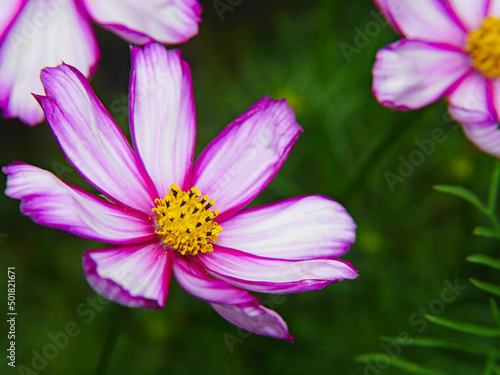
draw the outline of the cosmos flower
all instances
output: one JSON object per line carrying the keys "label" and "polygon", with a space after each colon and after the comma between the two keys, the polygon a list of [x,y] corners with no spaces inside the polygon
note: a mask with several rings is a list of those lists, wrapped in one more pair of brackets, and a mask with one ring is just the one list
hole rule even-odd
{"label": "cosmos flower", "polygon": [[500,132],[497,127],[500,117],[500,0],[374,0],[390,23],[404,38],[378,51],[373,71],[373,91],[379,102],[388,107],[403,110],[419,109],[446,95],[448,103],[450,116],[456,121],[463,124],[463,128],[468,137],[481,149],[500,158]]}
{"label": "cosmos flower", "polygon": [[201,8],[197,0],[99,0],[2,0],[0,4],[0,108],[6,117],[18,117],[29,125],[35,125],[43,120],[43,112],[30,93],[44,93],[40,80],[40,71],[43,67],[60,65],[62,61],[76,67],[88,78],[95,69],[99,56],[99,50],[91,27],[90,20],[94,21],[132,44],[142,45],[153,40],[167,44],[175,44],[183,42],[197,34]]}
{"label": "cosmos flower", "polygon": [[316,195],[296,197],[259,207],[242,209],[264,189],[281,167],[302,130],[285,101],[274,101],[265,96],[222,131],[208,146],[193,164],[196,123],[190,70],[178,51],[168,51],[159,44],[147,44],[145,48],[133,47],[130,93],[130,118],[134,152],[120,129],[95,95],[85,77],[70,65],[43,69],[41,76],[46,95],[37,97],[43,108],[49,124],[64,153],[78,172],[108,199],[103,199],[62,181],[49,172],[21,162],[15,162],[2,169],[8,175],[6,195],[21,200],[21,212],[37,223],[114,245],[106,248],[87,251],[83,257],[83,268],[89,284],[104,297],[126,306],[159,309],[165,305],[172,273],[180,285],[190,294],[209,303],[223,317],[235,325],[253,333],[291,340],[286,324],[277,313],[263,306],[248,291],[267,293],[291,293],[316,290],[334,282],[357,278],[357,271],[346,261],[337,259],[348,251],[355,238],[355,222],[340,204],[324,196]]}

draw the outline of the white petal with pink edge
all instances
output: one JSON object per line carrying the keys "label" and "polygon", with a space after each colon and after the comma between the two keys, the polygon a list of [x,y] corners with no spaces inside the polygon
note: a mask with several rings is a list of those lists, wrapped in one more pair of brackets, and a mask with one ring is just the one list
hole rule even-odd
{"label": "white petal with pink edge", "polygon": [[500,0],[490,0],[490,4],[488,12],[488,16],[499,17],[500,17]]}
{"label": "white petal with pink edge", "polygon": [[257,299],[245,291],[235,288],[228,283],[222,280],[216,279],[209,275],[195,259],[174,255],[174,260],[173,271],[177,281],[187,292],[200,299],[210,303],[212,306],[220,315],[231,323],[241,328],[254,333],[292,341],[292,337],[289,334],[286,324],[278,314],[260,305]]}
{"label": "white petal with pink edge", "polygon": [[255,104],[251,108],[225,128],[207,147],[202,153],[196,162],[193,175],[193,184],[204,194],[215,200],[214,208],[220,211],[219,220],[223,220],[244,207],[264,189],[281,167],[302,130],[296,121],[293,110],[283,101],[274,101],[266,96]]}
{"label": "white petal with pink edge", "polygon": [[491,110],[494,115],[497,122],[500,122],[500,78],[489,80],[486,82],[487,87],[487,93]]}
{"label": "white petal with pink edge", "polygon": [[55,68],[47,68],[43,70],[41,76],[47,96],[38,98],[44,109],[49,124],[63,151],[69,160],[90,183],[113,200],[150,215],[157,193],[149,177],[118,126],[95,95],[86,79],[75,69],[67,65],[62,65]]}
{"label": "white petal with pink edge", "polygon": [[448,44],[460,48],[464,46],[466,39],[466,31],[455,21],[453,12],[446,8],[441,0],[392,0],[383,2],[382,9],[387,12],[387,15],[402,35],[409,39]]}
{"label": "white petal with pink edge", "polygon": [[212,275],[228,282],[236,287],[252,291],[266,293],[293,293],[320,289],[331,283],[347,279],[354,279],[358,277],[357,272],[348,262],[334,259],[321,259],[294,261],[260,257],[243,252],[214,245],[214,251],[210,253],[198,254],[197,259]]}
{"label": "white petal with pink edge", "polygon": [[401,40],[378,51],[373,70],[373,91],[378,101],[385,106],[402,110],[417,109],[432,103],[444,95],[452,85],[471,69],[468,56],[464,53],[423,42],[415,41]]}
{"label": "white petal with pink edge", "polygon": [[484,20],[488,13],[490,2],[492,0],[476,0],[472,1],[468,0],[445,0],[450,8],[458,18],[466,30],[471,31],[480,28],[482,21]]}
{"label": "white petal with pink edge", "polygon": [[451,118],[460,123],[465,123],[470,125],[475,124],[486,124],[493,121],[493,114],[490,109],[491,99],[488,93],[487,82],[483,75],[475,71],[471,71],[448,95],[449,111]]}
{"label": "white petal with pink edge", "polygon": [[79,236],[113,244],[124,244],[149,240],[155,236],[153,223],[149,217],[123,208],[96,197],[76,187],[66,184],[51,173],[42,169],[21,162],[16,162],[2,168],[3,172],[8,175],[6,193],[9,197],[22,200],[21,205],[21,212],[39,224],[63,230]]}
{"label": "white petal with pink edge", "polygon": [[289,199],[269,205],[248,209],[240,212],[220,223],[223,229],[219,237],[217,245],[242,251],[264,257],[297,260],[338,257],[344,255],[355,240],[355,231],[356,225],[351,217],[341,205],[329,198],[322,196],[303,196]]}
{"label": "white petal with pink edge", "polygon": [[229,304],[250,304],[256,299],[246,291],[235,288],[225,281],[214,278],[206,272],[200,264],[192,257],[188,258],[174,254],[174,260],[173,271],[177,281],[188,293],[200,299],[210,303]]}
{"label": "white petal with pink edge", "polygon": [[8,28],[14,21],[19,12],[28,0],[4,0],[0,2],[0,42],[3,38],[3,34],[8,30]]}
{"label": "white petal with pink edge", "polygon": [[41,94],[43,90],[40,80],[40,70],[45,67],[58,65],[63,61],[74,66],[88,77],[98,60],[99,54],[90,24],[78,7],[73,1],[44,0],[29,0],[8,33],[0,48],[0,105],[6,117],[18,117],[30,125],[35,125],[43,120],[43,113],[31,93]]}
{"label": "white petal with pink edge", "polygon": [[162,46],[158,44],[149,44],[143,49],[132,46],[132,71],[130,93],[131,111],[130,115],[132,132],[136,149],[155,185],[161,198],[168,194],[170,185],[174,183],[180,186],[184,190],[188,190],[191,186],[186,185],[192,167],[196,128],[196,119],[190,69],[186,62],[180,58],[180,51],[168,51]]}
{"label": "white petal with pink edge", "polygon": [[376,5],[384,15],[384,16],[388,17],[390,10],[388,2],[388,0],[374,0],[374,2]]}
{"label": "white petal with pink edge", "polygon": [[268,336],[288,341],[293,342],[293,337],[289,334],[287,325],[283,319],[274,311],[256,303],[255,304],[241,305],[231,305],[211,304],[215,311],[232,324],[249,332],[265,336]]}
{"label": "white petal with pink edge", "polygon": [[133,44],[142,45],[152,40],[167,44],[183,43],[198,33],[198,21],[200,23],[201,7],[197,0],[144,0],[140,2],[136,0],[83,0],[84,5],[91,16],[96,22]]}
{"label": "white petal with pink edge", "polygon": [[495,120],[487,124],[477,125],[469,125],[463,124],[462,127],[467,137],[481,150],[498,158],[500,158],[500,132],[499,125]]}
{"label": "white petal with pink edge", "polygon": [[168,292],[172,271],[172,260],[170,255],[166,253],[166,248],[156,242],[141,243],[87,251],[83,256],[83,265],[86,278],[93,289],[106,298],[123,305],[131,307],[141,307],[151,309],[158,309],[164,307]]}

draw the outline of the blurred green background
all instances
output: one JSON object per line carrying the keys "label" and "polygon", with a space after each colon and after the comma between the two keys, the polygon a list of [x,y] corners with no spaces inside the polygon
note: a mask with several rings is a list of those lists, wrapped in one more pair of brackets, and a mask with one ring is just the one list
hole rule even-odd
{"label": "blurred green background", "polygon": [[[371,1],[244,0],[219,16],[212,1],[201,1],[204,11],[199,35],[181,48],[192,69],[198,121],[197,154],[226,125],[266,93],[275,99],[286,97],[305,130],[280,173],[252,205],[267,203],[295,195],[317,193],[329,195],[343,204],[358,223],[356,242],[346,257],[360,271],[361,279],[332,285],[320,291],[275,298],[261,297],[287,321],[295,344],[244,333],[218,316],[207,304],[188,295],[173,281],[166,308],[160,311],[128,310],[109,367],[109,374],[258,374],[399,374],[399,369],[371,369],[353,359],[361,353],[382,351],[378,337],[406,332],[413,338],[444,333],[430,324],[425,330],[410,317],[440,298],[446,280],[470,286],[446,306],[441,316],[491,324],[487,309],[487,295],[474,289],[467,281],[470,276],[492,281],[495,275],[481,267],[467,264],[464,257],[473,253],[496,254],[497,242],[472,236],[474,226],[489,224],[468,203],[432,190],[435,184],[463,185],[485,198],[494,160],[476,149],[447,117],[444,100],[417,112],[398,112],[381,107],[371,94],[371,69],[376,51],[399,37],[380,20]],[[19,202],[0,196],[0,259],[6,284],[6,266],[17,267],[17,364],[31,367],[34,350],[41,352],[50,341],[49,335],[64,331],[67,322],[74,321],[82,331],[49,362],[42,374],[93,374],[109,327],[119,309],[111,303],[101,308],[92,320],[78,312],[95,294],[86,283],[81,267],[81,256],[86,249],[106,246],[35,224],[18,213]],[[31,129],[15,120],[2,120],[0,126],[0,161],[3,165],[19,159],[53,171],[64,180],[94,191],[67,163],[45,123]],[[102,52],[99,68],[91,81],[95,91],[128,136],[127,95],[130,66],[128,45],[113,35],[95,26]],[[483,359],[451,352],[402,347],[401,356],[457,374],[473,374]],[[429,140],[434,129],[443,129],[446,137],[405,180],[390,188],[384,173],[398,174],[398,167],[417,147],[415,140]],[[2,298],[6,302],[6,287],[2,288]],[[5,329],[1,341],[7,343]],[[445,332],[448,337],[461,335]]]}

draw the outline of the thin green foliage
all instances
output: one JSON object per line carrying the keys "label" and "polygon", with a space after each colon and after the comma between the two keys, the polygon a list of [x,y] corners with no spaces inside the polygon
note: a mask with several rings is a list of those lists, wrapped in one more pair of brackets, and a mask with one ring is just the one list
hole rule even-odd
{"label": "thin green foliage", "polygon": [[400,358],[394,358],[382,353],[372,353],[361,355],[356,357],[356,362],[382,362],[387,363],[391,366],[408,372],[413,374],[428,375],[446,375],[446,373],[436,370],[421,366],[417,364],[407,360]]}
{"label": "thin green foliage", "polygon": [[[450,339],[438,337],[426,337],[412,338],[409,345],[437,349],[441,349],[483,356],[485,357],[484,367],[481,371],[483,375],[491,375],[500,374],[500,351],[497,346],[500,335],[500,314],[497,303],[492,296],[489,300],[490,309],[494,325],[488,325],[454,320],[429,314],[424,315],[429,322],[467,335],[471,338],[466,340],[460,339]],[[470,203],[489,219],[491,227],[478,226],[473,230],[475,235],[492,239],[500,240],[500,227],[496,212],[496,208],[498,200],[498,190],[500,186],[500,160],[496,160],[488,194],[488,199],[485,203],[474,193],[463,187],[440,185],[434,186],[437,191],[442,192],[459,197]],[[389,365],[409,373],[426,374],[444,374],[440,370],[430,369],[412,362],[381,353],[357,356],[357,361],[380,362],[382,358],[387,358]],[[475,254],[467,257],[467,261],[488,267],[494,270],[500,270],[500,260],[483,254]],[[472,278],[469,280],[475,287],[496,297],[500,297],[500,286]],[[394,345],[399,344],[399,339],[395,337],[382,336],[380,340]],[[491,342],[485,344],[484,339]]]}

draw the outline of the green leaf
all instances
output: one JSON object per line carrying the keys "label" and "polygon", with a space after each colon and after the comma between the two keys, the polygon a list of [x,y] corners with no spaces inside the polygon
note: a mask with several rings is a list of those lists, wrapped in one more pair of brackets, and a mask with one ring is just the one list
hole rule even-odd
{"label": "green leaf", "polygon": [[[467,352],[469,353],[486,356],[500,356],[500,350],[491,347],[478,344],[464,340],[454,340],[426,337],[421,337],[419,338],[412,338],[410,342],[404,344],[407,345],[412,345],[424,347],[439,348],[450,349]],[[392,342],[402,346],[398,338],[382,336],[379,340],[387,342]]]}
{"label": "green leaf", "polygon": [[492,371],[493,372],[495,365],[495,358],[494,356],[490,356],[487,361],[483,375],[491,375]]}
{"label": "green leaf", "polygon": [[500,327],[500,316],[498,307],[495,300],[492,298],[491,297],[489,301],[490,303],[490,308],[494,319],[498,327]]}
{"label": "green leaf", "polygon": [[475,255],[471,255],[466,258],[469,262],[482,264],[500,270],[500,260],[490,257],[486,255],[478,254],[473,254]]}
{"label": "green leaf", "polygon": [[480,200],[475,194],[465,188],[461,187],[446,185],[435,185],[434,189],[441,192],[457,196],[469,202],[479,209],[482,212],[487,215],[489,215],[489,212],[487,208]]}
{"label": "green leaf", "polygon": [[481,227],[476,227],[473,232],[475,235],[489,238],[500,239],[500,233],[499,233],[495,230],[491,228]]}
{"label": "green leaf", "polygon": [[500,336],[500,329],[488,326],[466,323],[438,317],[432,315],[426,314],[425,318],[434,323],[440,325],[465,333],[469,333],[481,336],[492,337],[496,337]]}
{"label": "green leaf", "polygon": [[495,295],[500,297],[500,286],[485,282],[474,279],[471,278],[470,281],[474,286],[487,292]]}
{"label": "green leaf", "polygon": [[414,374],[427,375],[446,375],[446,373],[436,370],[423,367],[399,357],[391,357],[386,354],[382,353],[370,353],[357,356],[356,359],[357,362],[373,362],[377,365],[380,364],[379,368],[386,368],[387,362],[389,365]]}
{"label": "green leaf", "polygon": [[500,160],[496,158],[495,162],[494,173],[493,171],[492,179],[490,185],[489,197],[488,210],[493,214],[494,214],[498,196],[498,190],[500,183]]}

